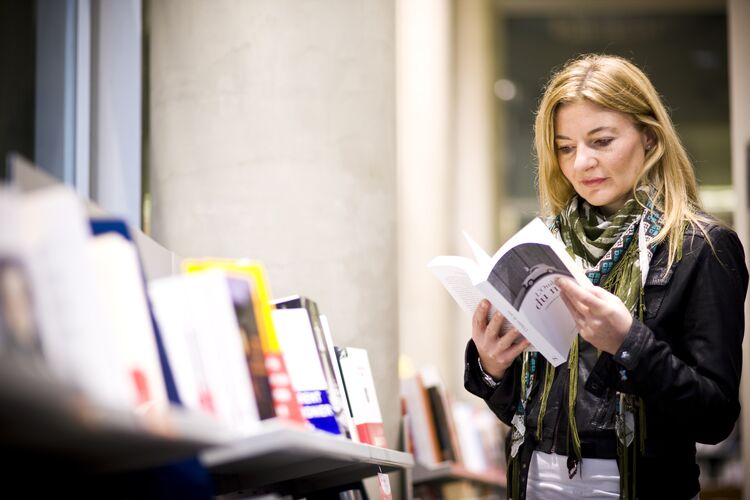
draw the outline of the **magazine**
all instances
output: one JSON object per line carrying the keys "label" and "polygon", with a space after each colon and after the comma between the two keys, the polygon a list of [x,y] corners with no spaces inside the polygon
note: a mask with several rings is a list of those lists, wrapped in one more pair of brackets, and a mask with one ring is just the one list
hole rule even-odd
{"label": "magazine", "polygon": [[571,277],[583,286],[591,286],[582,270],[568,254],[562,242],[556,239],[540,219],[535,218],[506,242],[493,256],[489,256],[480,246],[464,233],[476,260],[455,256],[437,256],[427,265],[466,313],[473,314],[482,299],[487,299],[492,305],[490,314],[499,311],[554,367],[562,364],[567,358],[571,344],[577,333],[575,322],[562,299],[555,279],[561,277]]}

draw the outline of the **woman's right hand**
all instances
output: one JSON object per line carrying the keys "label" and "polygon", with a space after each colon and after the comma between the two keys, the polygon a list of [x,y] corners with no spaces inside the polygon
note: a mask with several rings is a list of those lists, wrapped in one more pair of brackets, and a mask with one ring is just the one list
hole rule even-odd
{"label": "woman's right hand", "polygon": [[482,366],[485,372],[496,380],[502,379],[506,370],[521,353],[529,346],[529,342],[513,327],[503,328],[506,319],[497,311],[488,322],[488,315],[490,308],[489,301],[483,300],[475,310],[472,321],[472,338],[477,348]]}

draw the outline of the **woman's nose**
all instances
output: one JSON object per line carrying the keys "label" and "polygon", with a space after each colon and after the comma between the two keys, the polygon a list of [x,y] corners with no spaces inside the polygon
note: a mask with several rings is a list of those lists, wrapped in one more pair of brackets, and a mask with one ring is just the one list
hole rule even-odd
{"label": "woman's nose", "polygon": [[592,167],[596,165],[597,159],[593,150],[584,146],[580,146],[576,148],[576,155],[574,163],[574,170],[585,170]]}

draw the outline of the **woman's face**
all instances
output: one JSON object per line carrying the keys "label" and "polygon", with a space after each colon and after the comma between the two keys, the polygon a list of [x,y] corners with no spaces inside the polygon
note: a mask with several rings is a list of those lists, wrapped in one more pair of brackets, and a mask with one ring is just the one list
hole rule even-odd
{"label": "woman's face", "polygon": [[621,208],[630,197],[638,177],[644,165],[646,149],[652,145],[646,131],[639,130],[633,120],[626,114],[608,109],[586,100],[578,100],[559,106],[554,119],[556,156],[563,173],[578,194],[593,206],[599,207],[604,215],[611,215]]}

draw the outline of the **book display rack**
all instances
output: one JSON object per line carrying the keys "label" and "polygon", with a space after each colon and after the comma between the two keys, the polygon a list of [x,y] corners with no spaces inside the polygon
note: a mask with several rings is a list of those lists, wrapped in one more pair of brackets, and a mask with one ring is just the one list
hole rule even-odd
{"label": "book display rack", "polygon": [[[161,410],[142,404],[133,409],[93,400],[87,391],[54,375],[45,358],[37,352],[16,354],[0,343],[0,447],[4,452],[2,461],[11,478],[11,491],[31,492],[40,487],[20,472],[31,471],[49,478],[56,493],[66,492],[110,498],[121,498],[116,490],[122,483],[121,478],[142,477],[150,471],[191,462],[210,479],[211,495],[249,496],[256,493],[300,496],[320,490],[344,486],[381,473],[409,470],[414,464],[411,454],[353,441],[343,435],[334,435],[277,417],[261,420],[242,432],[204,413],[176,405]],[[175,273],[179,258],[139,231],[130,227],[147,279],[162,278]],[[48,188],[56,183],[27,162],[18,159],[13,162],[15,190],[22,193]],[[97,207],[87,206],[88,214],[102,214]],[[102,485],[111,491],[96,491]],[[158,491],[153,491],[155,499],[160,497]],[[136,372],[137,385],[142,382]]]}
{"label": "book display rack", "polygon": [[293,427],[280,421],[264,421],[253,436],[240,439],[224,446],[207,450],[201,454],[201,460],[214,477],[218,492],[223,493],[240,491],[261,493],[271,491],[294,495],[351,483],[377,474],[397,471],[413,466],[413,457],[407,453],[365,444],[355,443],[344,438]]}
{"label": "book display rack", "polygon": [[445,462],[432,467],[428,467],[421,465],[416,465],[412,472],[412,481],[414,485],[429,483],[441,483],[455,481],[467,481],[485,487],[497,489],[500,492],[504,492],[506,485],[506,477],[505,470],[498,468],[494,470],[482,472],[474,472],[467,469],[463,466],[455,463]]}

